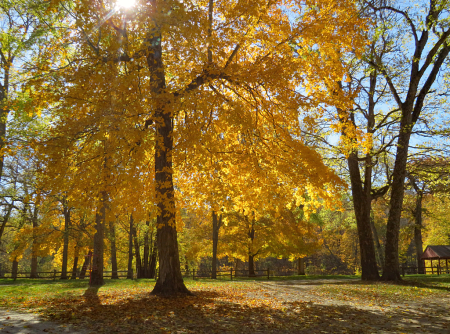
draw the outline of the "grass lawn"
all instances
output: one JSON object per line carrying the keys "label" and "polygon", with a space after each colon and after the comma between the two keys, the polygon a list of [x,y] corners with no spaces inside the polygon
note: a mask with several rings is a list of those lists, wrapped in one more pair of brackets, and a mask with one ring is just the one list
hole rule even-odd
{"label": "grass lawn", "polygon": [[[366,332],[377,332],[376,325],[386,331],[420,333],[421,327],[399,327],[403,320],[413,318],[423,313],[423,318],[419,324],[426,332],[441,322],[445,326],[450,288],[450,275],[407,275],[402,284],[391,284],[376,282],[361,282],[356,276],[300,276],[265,279],[241,279],[236,281],[203,279],[196,280],[185,279],[186,286],[196,295],[187,297],[163,298],[149,295],[154,285],[155,280],[106,280],[106,284],[98,289],[88,287],[88,280],[71,280],[63,281],[19,279],[15,282],[10,279],[0,279],[0,308],[5,309],[39,313],[48,319],[79,325],[95,332],[128,333],[141,331],[153,333],[213,333],[250,332],[261,333],[318,332]],[[447,308],[428,322],[428,310],[418,311],[406,316],[413,305],[429,304],[433,301],[439,303],[445,299]]]}

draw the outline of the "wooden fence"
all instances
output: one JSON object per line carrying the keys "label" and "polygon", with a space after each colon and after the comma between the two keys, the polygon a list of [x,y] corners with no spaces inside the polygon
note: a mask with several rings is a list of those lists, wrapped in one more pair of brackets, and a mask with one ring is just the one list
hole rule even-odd
{"label": "wooden fence", "polygon": [[[27,278],[34,279],[32,278],[41,279],[51,279],[55,280],[61,278],[62,272],[55,270],[50,272],[36,272],[37,277],[31,277],[31,272],[17,272],[15,276],[11,273],[3,273],[5,278],[12,278],[15,280],[18,278]],[[128,271],[117,271],[117,277],[127,277]],[[103,271],[103,277],[106,278],[112,276],[113,271]],[[86,271],[84,278],[90,278],[90,272]],[[70,279],[72,278],[72,272],[67,273],[67,278]],[[80,272],[77,272],[76,278],[80,278]]]}
{"label": "wooden fence", "polygon": [[[273,270],[272,273],[269,268],[262,270],[254,270],[254,275],[250,275],[248,270],[236,270],[232,269],[224,271],[222,270],[216,270],[216,278],[228,278],[231,280],[241,277],[266,277],[270,279],[271,272],[273,276]],[[197,270],[193,269],[192,272],[192,279],[205,278],[212,278],[212,270]],[[184,271],[184,276],[189,277],[190,271]]]}
{"label": "wooden fence", "polygon": [[[270,280],[270,277],[281,276],[289,276],[298,275],[295,269],[272,270],[268,268],[266,269],[259,269],[254,271],[255,275],[250,275],[248,269],[240,270],[231,269],[229,270],[217,270],[216,275],[217,279],[230,279],[230,280],[247,277],[249,278],[256,277],[264,277]],[[212,270],[196,270],[194,269],[181,271],[183,277],[193,277],[191,279],[212,278]],[[450,268],[447,266],[438,266],[424,267],[425,274],[435,274],[439,275],[444,274],[450,274]],[[62,272],[55,270],[54,271],[44,272],[37,272],[37,279],[51,279],[53,280],[60,279]],[[403,276],[407,274],[418,274],[418,266],[400,266],[400,271]],[[12,273],[3,273],[5,278],[12,278],[15,280],[18,278],[31,278],[31,272],[18,272],[15,278]],[[121,278],[128,277],[128,271],[117,271],[117,277]],[[110,278],[113,272],[111,271],[103,271],[103,278]],[[87,271],[84,278],[89,278],[91,272]],[[72,273],[67,273],[68,280],[72,278]],[[80,273],[77,272],[76,278],[80,278]],[[133,278],[136,279],[136,274],[132,274]],[[158,270],[156,270],[156,279],[158,276]]]}

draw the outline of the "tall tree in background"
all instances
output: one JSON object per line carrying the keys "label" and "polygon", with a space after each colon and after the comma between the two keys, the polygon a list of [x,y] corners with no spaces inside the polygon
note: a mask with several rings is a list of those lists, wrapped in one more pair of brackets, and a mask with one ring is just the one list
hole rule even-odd
{"label": "tall tree in background", "polygon": [[398,107],[400,113],[397,144],[392,179],[389,216],[387,223],[385,258],[382,280],[395,281],[400,280],[398,251],[400,222],[404,192],[404,188],[408,155],[412,131],[427,104],[434,103],[438,99],[442,100],[441,92],[445,95],[445,85],[437,86],[439,80],[444,80],[446,68],[445,63],[449,59],[450,45],[450,29],[448,22],[450,1],[429,0],[416,4],[411,3],[395,2],[391,5],[368,5],[374,12],[374,19],[377,23],[378,40],[389,42],[383,55],[375,55],[368,59],[369,64],[385,78],[392,99]]}

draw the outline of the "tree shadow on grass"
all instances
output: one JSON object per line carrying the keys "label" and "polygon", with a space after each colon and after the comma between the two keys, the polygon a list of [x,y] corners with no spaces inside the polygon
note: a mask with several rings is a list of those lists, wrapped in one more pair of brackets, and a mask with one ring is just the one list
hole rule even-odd
{"label": "tree shadow on grass", "polygon": [[[368,333],[397,330],[397,326],[384,313],[343,305],[321,305],[305,302],[271,303],[271,300],[253,299],[237,294],[232,298],[224,292],[210,291],[198,291],[195,296],[167,298],[145,295],[130,295],[126,298],[117,295],[111,296],[99,294],[98,290],[72,301],[69,308],[66,301],[54,300],[44,312],[53,319],[82,325],[97,333],[105,332],[112,333],[132,333],[142,331],[146,333],[259,333]],[[92,293],[100,302],[92,302]]]}

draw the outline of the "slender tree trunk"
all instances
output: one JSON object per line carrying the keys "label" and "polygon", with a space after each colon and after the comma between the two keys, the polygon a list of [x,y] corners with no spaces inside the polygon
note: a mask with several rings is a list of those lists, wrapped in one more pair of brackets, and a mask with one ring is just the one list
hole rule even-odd
{"label": "slender tree trunk", "polygon": [[34,208],[32,220],[33,230],[33,241],[32,248],[31,267],[30,278],[38,278],[38,272],[37,274],[38,266],[38,259],[37,255],[38,251],[38,246],[37,234],[36,230],[38,227],[38,209],[36,205],[35,204]]}
{"label": "slender tree trunk", "polygon": [[111,247],[111,260],[112,270],[111,279],[119,279],[118,275],[117,256],[116,244],[115,229],[114,223],[111,220],[109,223],[109,227]]}
{"label": "slender tree trunk", "polygon": [[149,221],[146,221],[146,223],[147,229],[145,234],[144,235],[144,242],[143,261],[143,277],[146,278],[150,278],[149,275],[149,258],[150,254],[149,243]]}
{"label": "slender tree trunk", "polygon": [[135,251],[135,256],[136,260],[135,261],[137,278],[141,278],[143,277],[142,272],[142,266],[140,252],[140,246],[138,242],[137,234],[137,230],[135,226],[133,228],[133,232]]}
{"label": "slender tree trunk", "polygon": [[131,213],[130,217],[129,226],[129,239],[128,258],[128,264],[127,279],[133,279],[133,217]]}
{"label": "slender tree trunk", "polygon": [[383,253],[379,239],[377,230],[375,224],[374,218],[372,214],[371,215],[370,222],[374,240],[375,244],[376,252],[377,257],[379,266],[381,268],[383,268],[384,264],[384,260]]}
{"label": "slender tree trunk", "polygon": [[[0,108],[0,151],[5,147],[6,139],[5,140],[6,132],[6,128],[7,120],[9,112],[9,108],[3,109],[5,108]],[[9,65],[8,68],[3,71],[3,85],[0,84],[0,105],[3,105],[4,102],[6,102],[8,96],[9,82],[9,78],[10,74],[9,69]],[[4,154],[0,154],[0,182],[3,176],[4,158]],[[7,62],[12,61],[11,55],[7,55]]]}
{"label": "slender tree trunk", "polygon": [[86,275],[86,273],[89,267],[91,262],[92,252],[90,249],[88,253],[85,257],[85,258],[80,274],[80,279],[84,279]]}
{"label": "slender tree trunk", "polygon": [[304,258],[300,258],[299,256],[298,261],[298,275],[305,275]]}
{"label": "slender tree trunk", "polygon": [[217,251],[219,234],[219,230],[221,226],[222,220],[222,216],[221,214],[219,218],[215,211],[212,212],[213,230],[213,246],[212,267],[212,273],[211,278],[216,279],[217,277]]}
{"label": "slender tree trunk", "polygon": [[68,208],[67,201],[63,199],[63,205],[64,223],[63,244],[63,257],[62,262],[61,279],[68,279],[67,271],[68,263],[68,256],[69,240],[70,216],[70,209]]}
{"label": "slender tree trunk", "polygon": [[104,244],[104,221],[106,213],[106,195],[104,192],[102,195],[102,207],[100,211],[96,213],[96,232],[94,236],[94,247],[92,273],[91,272],[90,286],[99,286],[104,284],[103,274],[104,258],[103,260]]}
{"label": "slender tree trunk", "polygon": [[410,129],[406,130],[410,123],[406,120],[402,119],[401,125],[401,129],[398,140],[396,156],[393,174],[393,178],[391,192],[390,207],[386,230],[385,261],[382,278],[385,281],[401,281],[399,266],[398,248],[399,240],[400,222],[404,193],[404,185],[406,173],[406,168],[409,142],[410,138]]}
{"label": "slender tree trunk", "polygon": [[[155,278],[156,274],[156,270],[157,254],[158,250],[155,244],[151,249],[151,252],[149,264],[149,278]],[[156,240],[155,241],[156,243]]]}
{"label": "slender tree trunk", "polygon": [[71,280],[72,280],[76,279],[77,273],[78,264],[79,254],[79,247],[77,244],[75,247],[74,254],[74,258],[72,270]]}
{"label": "slender tree trunk", "polygon": [[423,193],[418,192],[416,198],[416,203],[414,211],[415,220],[414,231],[414,239],[415,243],[416,253],[418,268],[418,274],[425,274],[424,266],[421,257],[423,254],[422,227],[423,229],[422,222],[422,203]]}
{"label": "slender tree trunk", "polygon": [[[371,203],[370,192],[371,187],[370,182],[363,188],[358,161],[355,153],[351,153],[347,160],[350,173],[351,187],[357,227],[360,247],[361,261],[362,280],[378,280],[379,276],[375,254],[374,244],[370,222]],[[366,175],[366,180],[370,176]],[[366,170],[367,174],[370,172]]]}

